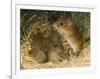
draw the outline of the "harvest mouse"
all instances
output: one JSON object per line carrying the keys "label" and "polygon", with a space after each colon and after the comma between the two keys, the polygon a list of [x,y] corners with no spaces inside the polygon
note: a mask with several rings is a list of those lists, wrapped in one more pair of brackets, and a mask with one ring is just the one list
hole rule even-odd
{"label": "harvest mouse", "polygon": [[48,60],[54,62],[54,63],[58,63],[65,59],[64,52],[64,51],[59,48],[55,47],[57,48],[53,47],[52,48],[48,53]]}
{"label": "harvest mouse", "polygon": [[34,60],[38,62],[39,63],[43,63],[47,61],[47,57],[44,52],[37,48],[33,48],[29,51],[29,55],[34,58]]}
{"label": "harvest mouse", "polygon": [[63,36],[64,36],[64,37],[68,42],[71,47],[72,47],[73,51],[75,54],[76,55],[78,56],[81,50],[83,45],[82,40],[80,36],[80,32],[79,34],[78,29],[75,28],[77,27],[74,27],[72,22],[71,21],[64,18],[61,18],[57,20],[53,25],[56,30]]}

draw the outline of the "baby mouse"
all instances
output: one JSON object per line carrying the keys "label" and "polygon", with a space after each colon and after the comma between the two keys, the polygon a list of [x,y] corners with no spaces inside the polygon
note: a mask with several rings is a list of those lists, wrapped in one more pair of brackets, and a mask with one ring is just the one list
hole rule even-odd
{"label": "baby mouse", "polygon": [[65,59],[64,52],[64,51],[59,48],[55,47],[57,48],[53,47],[52,47],[50,51],[48,53],[48,60],[54,62],[52,63],[57,63],[61,62]]}
{"label": "baby mouse", "polygon": [[64,36],[64,37],[68,42],[71,47],[72,47],[73,51],[75,54],[76,55],[78,56],[83,46],[82,40],[80,36],[80,32],[79,34],[78,29],[75,28],[77,27],[74,27],[72,22],[71,21],[64,18],[61,18],[57,20],[53,25],[56,30],[62,35]]}
{"label": "baby mouse", "polygon": [[45,63],[47,61],[47,57],[44,52],[37,48],[35,48],[33,47],[28,53],[33,59],[39,63]]}

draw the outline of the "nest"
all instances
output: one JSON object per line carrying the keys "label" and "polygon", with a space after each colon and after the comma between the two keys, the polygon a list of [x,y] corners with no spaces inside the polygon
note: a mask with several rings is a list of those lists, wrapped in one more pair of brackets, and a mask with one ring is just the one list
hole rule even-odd
{"label": "nest", "polygon": [[[20,27],[21,25],[20,32],[20,36],[21,49],[20,47],[21,53],[21,64],[20,62],[21,69],[33,69],[52,68],[56,68],[73,67],[79,67],[90,66],[90,50],[89,41],[90,37],[85,33],[90,33],[89,23],[89,13],[84,13],[70,12],[66,12],[50,11],[32,10],[23,10],[22,8],[20,17],[21,22]],[[82,52],[79,57],[76,57],[72,55],[73,54],[69,52],[69,49],[72,49],[68,43],[66,39],[53,28],[53,24],[60,16],[64,16],[67,20],[68,19],[72,20],[75,25],[77,25],[78,28],[81,34],[82,38],[83,39],[85,40],[84,44],[84,48],[83,48]],[[40,63],[35,60],[35,57],[32,57],[32,53],[31,56],[29,53],[32,48],[36,48],[41,51],[44,52],[47,57],[47,58],[46,62],[44,62]],[[52,49],[53,48],[57,48],[61,49],[64,54],[60,59],[61,60],[56,62],[50,61],[48,59],[48,54]],[[87,36],[84,35],[86,34]],[[65,46],[66,43],[66,48]],[[81,18],[81,22],[80,20]]]}

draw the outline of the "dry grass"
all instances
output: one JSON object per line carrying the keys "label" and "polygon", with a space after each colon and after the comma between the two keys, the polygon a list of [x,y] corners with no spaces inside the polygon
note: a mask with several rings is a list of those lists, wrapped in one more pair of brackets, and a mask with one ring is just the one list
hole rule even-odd
{"label": "dry grass", "polygon": [[36,69],[51,68],[63,68],[67,67],[65,68],[70,67],[85,67],[90,66],[90,47],[89,46],[83,49],[79,57],[70,57],[70,60],[66,59],[59,63],[55,63],[51,61],[49,61],[46,63],[37,63],[33,58],[29,56],[28,52],[30,49],[30,44],[26,41],[21,47],[21,69]]}
{"label": "dry grass", "polygon": [[[21,23],[20,24],[20,35],[21,49],[20,47],[21,53],[21,64],[20,62],[21,69],[35,69],[52,68],[57,68],[74,67],[83,67],[90,66],[90,47],[88,43],[90,42],[90,13],[88,12],[75,12],[53,11],[31,10],[23,10],[25,9],[21,10],[21,14],[20,19]],[[71,20],[73,23],[78,29],[83,40],[86,41],[86,47],[82,49],[82,51],[78,57],[69,56],[69,61],[67,58],[60,62],[55,63],[51,61],[49,61],[45,63],[38,63],[34,60],[35,59],[28,54],[28,53],[32,47],[31,42],[32,44],[33,40],[37,41],[39,44],[38,46],[42,47],[41,44],[44,44],[44,45],[42,49],[44,49],[46,46],[48,50],[50,46],[51,47],[55,45],[59,47],[62,45],[65,40],[64,40],[63,36],[62,36],[55,31],[52,26],[53,24],[61,15],[67,19]],[[39,33],[43,35],[41,36],[48,37],[48,39],[46,39],[42,40],[43,41],[46,43],[41,43],[41,41],[41,39],[37,39],[38,37],[36,37],[36,40],[35,40],[34,36],[36,35],[37,36],[38,34]],[[51,45],[51,40],[53,40],[52,44]],[[50,39],[49,40],[49,41],[46,40]]]}

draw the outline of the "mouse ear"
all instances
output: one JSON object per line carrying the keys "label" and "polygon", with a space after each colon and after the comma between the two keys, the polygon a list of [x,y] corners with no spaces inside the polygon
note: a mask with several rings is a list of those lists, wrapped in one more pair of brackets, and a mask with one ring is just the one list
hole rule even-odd
{"label": "mouse ear", "polygon": [[72,26],[73,23],[71,21],[67,20],[69,26]]}

